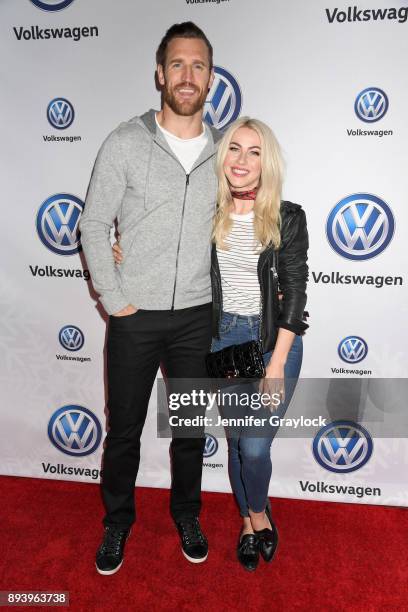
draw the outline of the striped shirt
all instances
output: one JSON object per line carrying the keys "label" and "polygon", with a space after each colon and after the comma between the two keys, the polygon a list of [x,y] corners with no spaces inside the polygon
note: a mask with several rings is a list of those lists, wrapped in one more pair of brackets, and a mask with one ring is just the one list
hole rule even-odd
{"label": "striped shirt", "polygon": [[259,244],[256,240],[254,230],[254,211],[244,214],[229,213],[233,223],[230,233],[225,240],[228,250],[223,250],[217,247],[217,255],[221,276],[223,299],[223,311],[244,315],[255,315],[260,313],[260,290],[257,272],[257,267],[259,256]]}

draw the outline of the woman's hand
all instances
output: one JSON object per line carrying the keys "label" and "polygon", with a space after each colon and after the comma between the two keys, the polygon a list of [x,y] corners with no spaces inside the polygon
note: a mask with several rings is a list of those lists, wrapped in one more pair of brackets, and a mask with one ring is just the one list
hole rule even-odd
{"label": "woman's hand", "polygon": [[261,380],[259,390],[260,393],[268,394],[270,398],[269,409],[272,411],[277,410],[284,401],[285,397],[284,372],[285,363],[279,360],[272,355],[271,359],[265,370],[265,377]]}
{"label": "woman's hand", "polygon": [[117,265],[121,264],[123,260],[123,253],[119,243],[119,241],[116,241],[112,247],[113,254],[114,260]]}

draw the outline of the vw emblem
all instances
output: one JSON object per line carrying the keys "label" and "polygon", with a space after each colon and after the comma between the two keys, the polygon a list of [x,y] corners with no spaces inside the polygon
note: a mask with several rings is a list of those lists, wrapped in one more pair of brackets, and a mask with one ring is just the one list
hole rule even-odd
{"label": "vw emblem", "polygon": [[213,436],[209,434],[205,433],[205,446],[203,456],[204,458],[208,458],[212,456],[217,452],[218,448],[218,443],[217,439]]}
{"label": "vw emblem", "polygon": [[68,405],[60,408],[54,412],[49,422],[48,429],[48,435],[51,442],[58,450],[69,455],[78,457],[87,455],[93,453],[98,447],[100,443],[102,435],[102,427],[97,417],[89,410],[81,406],[73,405]]}
{"label": "vw emblem", "polygon": [[323,427],[316,435],[313,442],[313,453],[316,460],[322,467],[330,471],[338,473],[346,473],[354,471],[360,468],[367,463],[371,456],[373,448],[373,442],[371,437],[367,430],[360,425],[349,421],[335,421]]}
{"label": "vw emblem", "polygon": [[40,207],[37,214],[36,222],[36,226],[39,237],[43,244],[51,251],[59,255],[72,255],[78,253],[81,249],[78,226],[84,203],[76,196],[64,193],[60,193],[49,197]]}
{"label": "vw emblem", "polygon": [[225,129],[228,125],[238,118],[242,105],[242,95],[238,83],[233,75],[223,68],[215,66],[214,71],[215,75],[213,83],[206,100],[204,110],[204,120],[209,124],[221,130]]}
{"label": "vw emblem", "polygon": [[77,327],[72,325],[66,325],[60,330],[59,335],[59,341],[63,348],[69,351],[77,351],[81,349],[84,344],[84,335],[82,331]]}
{"label": "vw emblem", "polygon": [[372,123],[381,119],[386,113],[389,105],[387,95],[381,89],[373,87],[369,87],[359,93],[355,101],[354,109],[356,114],[359,119],[365,122]]}
{"label": "vw emblem", "polygon": [[30,0],[35,6],[43,10],[48,11],[58,11],[66,8],[75,0]]}
{"label": "vw emblem", "polygon": [[361,361],[366,357],[368,352],[368,348],[367,344],[363,338],[356,336],[348,336],[341,341],[338,347],[338,354],[340,358],[344,361],[348,363],[357,363]]}
{"label": "vw emblem", "polygon": [[65,129],[69,127],[73,123],[75,115],[73,106],[67,99],[63,98],[54,98],[49,104],[47,108],[47,118],[49,122],[54,128],[59,129]]}
{"label": "vw emblem", "polygon": [[353,260],[364,260],[372,258],[380,254],[388,245],[393,237],[395,226],[394,216],[389,206],[377,196],[366,193],[358,193],[346,197],[336,204],[329,214],[326,225],[326,232],[329,243],[336,252],[343,257]]}

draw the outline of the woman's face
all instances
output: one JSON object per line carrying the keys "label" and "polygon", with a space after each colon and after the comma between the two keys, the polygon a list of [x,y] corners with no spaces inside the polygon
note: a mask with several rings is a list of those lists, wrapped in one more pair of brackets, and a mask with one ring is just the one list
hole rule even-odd
{"label": "woman's face", "polygon": [[260,139],[256,131],[247,127],[239,127],[233,134],[223,166],[226,178],[234,190],[243,191],[249,190],[258,186],[261,175],[261,144]]}

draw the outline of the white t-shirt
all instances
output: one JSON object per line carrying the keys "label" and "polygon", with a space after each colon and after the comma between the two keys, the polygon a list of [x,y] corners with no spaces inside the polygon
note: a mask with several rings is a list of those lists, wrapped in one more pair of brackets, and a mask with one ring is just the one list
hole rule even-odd
{"label": "white t-shirt", "polygon": [[183,139],[174,135],[159,125],[156,117],[156,124],[163,134],[166,140],[173,152],[184,168],[187,174],[190,172],[194,164],[205,147],[208,141],[208,137],[205,128],[204,124],[202,124],[203,130],[199,136],[189,139]]}
{"label": "white t-shirt", "polygon": [[260,246],[255,237],[254,228],[254,210],[246,214],[230,213],[233,224],[230,232],[224,242],[229,246],[229,250],[223,250],[217,247],[217,255],[222,283],[223,311],[243,315],[255,315],[260,313],[260,290],[257,271],[258,262],[260,251]]}

